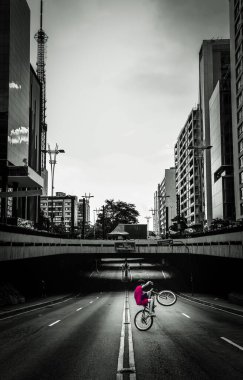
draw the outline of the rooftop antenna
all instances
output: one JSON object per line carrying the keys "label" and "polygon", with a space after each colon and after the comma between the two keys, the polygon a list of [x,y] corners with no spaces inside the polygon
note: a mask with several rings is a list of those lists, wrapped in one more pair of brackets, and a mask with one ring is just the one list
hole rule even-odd
{"label": "rooftop antenna", "polygon": [[41,142],[41,171],[46,170],[46,153],[44,152],[46,149],[46,136],[47,132],[46,115],[46,73],[45,69],[46,63],[45,65],[46,51],[46,44],[48,39],[47,35],[42,28],[43,24],[43,0],[40,0],[40,27],[38,31],[34,37],[37,42],[37,64],[36,62],[37,67],[36,72],[37,72],[37,76],[41,84]]}

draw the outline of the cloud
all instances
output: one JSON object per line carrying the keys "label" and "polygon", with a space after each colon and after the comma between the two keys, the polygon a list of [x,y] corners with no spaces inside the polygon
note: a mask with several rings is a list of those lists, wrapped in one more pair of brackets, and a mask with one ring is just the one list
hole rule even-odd
{"label": "cloud", "polygon": [[10,134],[8,137],[8,142],[12,145],[16,144],[27,143],[28,145],[29,139],[29,132],[28,128],[22,126],[16,129],[12,129],[10,132]]}
{"label": "cloud", "polygon": [[16,84],[18,83],[12,82],[10,83],[9,84],[9,88],[12,89],[21,90],[21,85]]}

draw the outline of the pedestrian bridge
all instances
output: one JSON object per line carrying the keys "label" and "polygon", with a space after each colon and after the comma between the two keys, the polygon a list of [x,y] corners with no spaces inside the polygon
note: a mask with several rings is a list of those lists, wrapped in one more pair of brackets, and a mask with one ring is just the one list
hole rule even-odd
{"label": "pedestrian bridge", "polygon": [[0,261],[7,261],[57,255],[87,255],[99,258],[105,257],[110,258],[118,257],[145,258],[178,254],[208,255],[243,259],[243,231],[223,234],[167,241],[150,239],[146,240],[128,240],[124,241],[110,240],[95,240],[67,239],[45,236],[12,232],[0,231]]}

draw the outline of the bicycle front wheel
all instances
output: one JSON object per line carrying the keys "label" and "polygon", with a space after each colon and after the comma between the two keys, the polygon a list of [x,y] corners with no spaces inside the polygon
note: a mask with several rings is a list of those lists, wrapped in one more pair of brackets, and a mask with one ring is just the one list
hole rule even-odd
{"label": "bicycle front wheel", "polygon": [[146,310],[141,310],[135,315],[134,319],[134,323],[137,329],[141,331],[145,331],[151,328],[153,324],[153,317],[151,317],[149,312]]}
{"label": "bicycle front wheel", "polygon": [[159,304],[165,306],[169,306],[173,305],[177,301],[177,297],[176,294],[169,290],[164,290],[160,292],[159,292],[157,296],[157,300]]}

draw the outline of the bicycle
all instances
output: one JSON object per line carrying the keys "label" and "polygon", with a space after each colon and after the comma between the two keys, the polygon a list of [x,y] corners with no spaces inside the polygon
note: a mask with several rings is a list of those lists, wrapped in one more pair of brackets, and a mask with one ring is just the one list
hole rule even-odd
{"label": "bicycle", "polygon": [[[151,302],[153,302],[153,311],[156,306],[155,303],[155,298],[159,304],[165,306],[170,306],[174,305],[177,300],[177,297],[175,293],[169,290],[163,290],[159,292],[154,291],[156,290],[151,289]],[[153,320],[154,316],[150,314],[150,312],[147,306],[146,305],[143,309],[137,312],[134,318],[134,323],[137,329],[141,331],[146,331],[150,329],[151,328],[153,324]]]}

